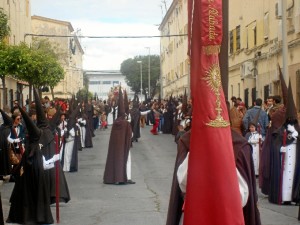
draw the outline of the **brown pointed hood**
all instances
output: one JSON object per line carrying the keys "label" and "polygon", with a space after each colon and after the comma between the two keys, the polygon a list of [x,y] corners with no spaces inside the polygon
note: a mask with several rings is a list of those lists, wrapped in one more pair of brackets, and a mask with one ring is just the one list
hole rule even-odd
{"label": "brown pointed hood", "polygon": [[125,118],[125,114],[124,101],[121,87],[120,85],[119,92],[118,107],[118,113],[117,118],[123,117],[124,118]]}
{"label": "brown pointed hood", "polygon": [[4,122],[3,125],[6,126],[12,126],[13,125],[13,121],[11,117],[9,117],[1,108],[0,111]]}
{"label": "brown pointed hood", "polygon": [[286,106],[288,102],[288,89],[285,81],[280,67],[278,63],[279,76],[281,85],[282,95],[283,100],[283,104]]}
{"label": "brown pointed hood", "polygon": [[124,106],[125,112],[128,116],[129,114],[129,105],[128,98],[126,90],[124,90]]}
{"label": "brown pointed hood", "polygon": [[36,89],[34,88],[33,92],[34,92],[35,101],[35,105],[37,118],[37,126],[40,128],[44,128],[49,126],[49,123],[47,119],[43,108],[41,102],[39,95]]}
{"label": "brown pointed hood", "polygon": [[293,96],[291,84],[291,82],[289,79],[288,96],[287,95],[288,99],[288,100],[286,108],[286,117],[285,115],[286,121],[291,120],[297,120],[297,112]]}
{"label": "brown pointed hood", "polygon": [[41,135],[41,131],[34,123],[25,111],[19,106],[19,111],[21,112],[24,123],[25,122],[28,133],[28,139],[30,143],[35,143],[39,141]]}

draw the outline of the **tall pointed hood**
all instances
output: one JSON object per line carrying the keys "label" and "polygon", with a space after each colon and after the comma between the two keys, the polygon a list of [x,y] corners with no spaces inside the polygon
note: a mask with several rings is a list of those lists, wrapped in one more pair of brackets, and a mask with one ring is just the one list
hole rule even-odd
{"label": "tall pointed hood", "polygon": [[13,125],[13,121],[11,117],[9,117],[1,108],[0,110],[4,123],[3,125],[6,126],[12,126]]}
{"label": "tall pointed hood", "polygon": [[51,120],[50,119],[49,124],[51,131],[54,131],[55,129],[58,125],[60,120],[61,114],[61,107],[58,105],[56,108],[56,112],[53,116]]}
{"label": "tall pointed hood", "polygon": [[67,129],[70,130],[74,127],[76,123],[76,119],[77,115],[79,115],[80,110],[81,106],[81,104],[78,104],[75,110],[73,110],[69,117],[69,119],[67,125]]}
{"label": "tall pointed hood", "polygon": [[122,91],[121,86],[119,88],[119,92],[118,107],[118,113],[117,118],[121,117],[125,118],[125,112],[124,103]]}
{"label": "tall pointed hood", "polygon": [[46,117],[45,113],[43,109],[39,95],[36,89],[34,88],[35,105],[37,118],[37,126],[40,128],[44,128],[49,126],[49,123]]}
{"label": "tall pointed hood", "polygon": [[139,99],[137,94],[135,94],[133,102],[133,108],[139,108]]}
{"label": "tall pointed hood", "polygon": [[278,63],[279,76],[281,85],[282,95],[283,100],[283,104],[286,106],[288,102],[288,89],[285,81],[280,67]]}
{"label": "tall pointed hood", "polygon": [[182,101],[182,109],[181,109],[184,114],[187,113],[188,109],[187,111],[187,106],[188,102],[187,104],[187,99],[186,88],[184,94]]}
{"label": "tall pointed hood", "polygon": [[161,103],[161,94],[159,93],[158,102],[159,106]]}
{"label": "tall pointed hood", "polygon": [[19,106],[19,111],[21,112],[24,123],[25,122],[28,133],[29,142],[31,143],[38,142],[40,138],[41,134],[41,131],[34,123],[30,118],[26,112]]}
{"label": "tall pointed hood", "polygon": [[286,108],[286,120],[296,120],[297,118],[297,112],[293,96],[291,84],[291,81],[289,81],[288,94],[288,100]]}
{"label": "tall pointed hood", "polygon": [[128,116],[129,114],[129,105],[128,98],[126,90],[124,90],[124,106],[125,112]]}

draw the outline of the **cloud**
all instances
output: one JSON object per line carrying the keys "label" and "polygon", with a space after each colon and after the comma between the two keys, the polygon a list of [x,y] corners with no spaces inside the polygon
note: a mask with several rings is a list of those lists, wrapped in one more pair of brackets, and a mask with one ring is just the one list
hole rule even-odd
{"label": "cloud", "polygon": [[[80,29],[81,35],[86,36],[155,36],[160,34],[157,26],[162,20],[162,9],[165,9],[160,0],[88,0],[84,1],[80,0],[32,0],[31,4],[32,8],[32,15],[37,15],[59,20],[70,21],[75,30]],[[128,58],[132,58],[138,55],[148,55],[149,50],[144,47],[150,47],[150,54],[159,54],[160,38],[126,39],[95,39],[81,38],[81,45],[85,52],[83,64],[83,69],[98,70],[120,69],[120,64]]]}

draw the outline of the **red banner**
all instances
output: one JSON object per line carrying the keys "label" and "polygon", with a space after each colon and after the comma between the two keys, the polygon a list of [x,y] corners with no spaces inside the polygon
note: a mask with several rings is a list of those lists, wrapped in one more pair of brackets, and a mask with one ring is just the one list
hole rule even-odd
{"label": "red banner", "polygon": [[234,158],[229,119],[222,86],[218,55],[220,48],[222,37],[222,0],[189,0],[189,45],[191,72],[191,82],[193,105],[193,115],[190,148],[185,211],[184,225],[196,225],[200,224],[211,225],[240,225],[244,224],[241,199],[239,190]]}

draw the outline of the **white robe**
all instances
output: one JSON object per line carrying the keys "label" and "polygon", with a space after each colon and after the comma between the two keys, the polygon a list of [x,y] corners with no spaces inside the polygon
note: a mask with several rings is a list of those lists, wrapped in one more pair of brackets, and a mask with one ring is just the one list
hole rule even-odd
{"label": "white robe", "polygon": [[284,164],[284,168],[282,181],[282,201],[284,202],[288,201],[292,201],[292,194],[294,178],[296,162],[296,149],[297,145],[296,144],[296,140],[293,140],[295,141],[291,144],[286,146],[286,150]]}
{"label": "white robe", "polygon": [[[75,132],[73,127],[69,132],[69,137],[64,140],[66,140],[64,150],[64,156],[62,159],[62,155],[60,156],[60,157],[63,162],[63,171],[69,172],[70,170],[70,168],[72,157],[73,152],[74,148]],[[62,152],[62,151],[59,152],[62,154]]]}
{"label": "white robe", "polygon": [[253,149],[252,156],[254,163],[254,165],[255,175],[259,175],[259,153],[260,155],[259,148],[259,139],[262,139],[262,137],[259,133],[255,132],[253,132],[249,137],[248,141],[251,145]]}
{"label": "white robe", "polygon": [[82,118],[79,118],[78,121],[79,123],[83,124],[83,126],[79,126],[80,131],[80,135],[82,148],[85,148],[85,141],[86,133],[86,129],[85,124],[86,126],[86,120]]}

